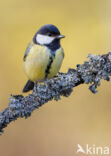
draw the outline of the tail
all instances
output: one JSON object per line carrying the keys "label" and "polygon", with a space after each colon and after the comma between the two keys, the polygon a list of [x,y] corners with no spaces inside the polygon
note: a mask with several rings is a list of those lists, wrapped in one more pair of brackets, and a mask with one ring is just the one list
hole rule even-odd
{"label": "tail", "polygon": [[23,92],[27,92],[33,89],[34,87],[34,82],[33,82],[29,80],[28,80],[26,84],[23,89]]}

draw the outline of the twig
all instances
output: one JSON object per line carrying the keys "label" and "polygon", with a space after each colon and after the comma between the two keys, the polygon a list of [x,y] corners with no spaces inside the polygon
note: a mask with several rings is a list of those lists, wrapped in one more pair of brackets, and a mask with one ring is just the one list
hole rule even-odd
{"label": "twig", "polygon": [[105,55],[93,55],[95,56],[90,55],[88,56],[89,60],[90,61],[86,61],[81,65],[77,65],[77,69],[69,69],[67,73],[59,73],[55,78],[48,80],[47,80],[43,83],[35,83],[34,88],[32,93],[25,97],[21,95],[11,95],[10,99],[10,103],[9,103],[7,108],[1,112],[0,113],[0,132],[3,132],[3,129],[11,122],[17,119],[17,118],[24,117],[26,118],[30,116],[33,111],[49,101],[53,99],[55,100],[59,100],[61,96],[63,96],[68,97],[72,92],[74,87],[84,83],[86,84],[90,84],[90,85],[89,89],[93,92],[91,93],[95,93],[97,92],[96,88],[100,85],[100,80],[103,79],[108,81],[110,80],[111,72],[111,53],[109,53]]}

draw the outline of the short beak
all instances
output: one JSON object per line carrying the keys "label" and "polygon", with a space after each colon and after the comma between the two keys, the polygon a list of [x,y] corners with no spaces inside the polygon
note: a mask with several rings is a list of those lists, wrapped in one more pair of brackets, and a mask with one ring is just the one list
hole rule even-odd
{"label": "short beak", "polygon": [[65,36],[64,35],[60,35],[56,37],[59,39],[65,38]]}

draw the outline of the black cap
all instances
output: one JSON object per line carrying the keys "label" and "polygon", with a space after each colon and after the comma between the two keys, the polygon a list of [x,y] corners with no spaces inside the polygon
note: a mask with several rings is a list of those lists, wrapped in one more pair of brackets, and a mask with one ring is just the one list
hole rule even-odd
{"label": "black cap", "polygon": [[48,24],[43,26],[38,30],[37,34],[47,35],[52,36],[50,35],[55,36],[61,35],[60,34],[60,32],[57,27],[51,24]]}

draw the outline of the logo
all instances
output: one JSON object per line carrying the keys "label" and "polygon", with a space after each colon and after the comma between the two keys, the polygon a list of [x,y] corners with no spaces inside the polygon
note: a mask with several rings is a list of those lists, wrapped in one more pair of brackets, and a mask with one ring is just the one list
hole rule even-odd
{"label": "logo", "polygon": [[77,146],[77,153],[82,153],[84,155],[109,155],[110,153],[110,148],[108,147],[100,147],[102,146],[97,147],[93,144],[92,146],[89,146],[87,143],[85,147],[82,147],[79,143]]}

